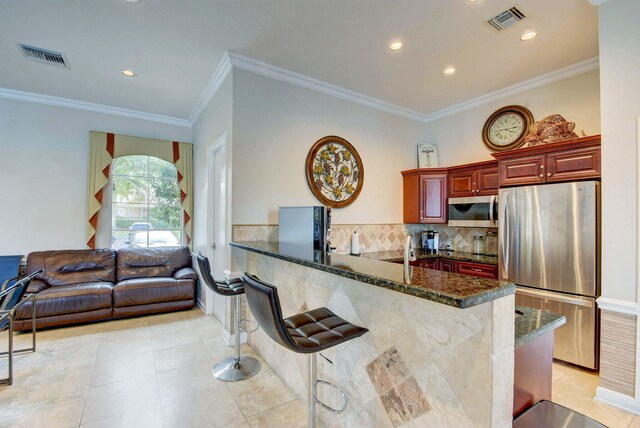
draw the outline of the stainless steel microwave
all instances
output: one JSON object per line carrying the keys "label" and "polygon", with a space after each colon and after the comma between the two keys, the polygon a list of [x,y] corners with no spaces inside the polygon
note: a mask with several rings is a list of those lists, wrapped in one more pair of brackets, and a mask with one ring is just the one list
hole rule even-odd
{"label": "stainless steel microwave", "polygon": [[464,227],[498,227],[498,210],[497,205],[498,199],[496,195],[490,196],[481,196],[461,198],[448,198],[448,224],[451,226]]}

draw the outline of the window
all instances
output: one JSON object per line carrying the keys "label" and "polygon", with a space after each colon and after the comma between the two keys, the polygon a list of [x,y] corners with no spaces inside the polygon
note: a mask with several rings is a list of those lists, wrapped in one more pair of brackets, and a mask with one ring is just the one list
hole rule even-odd
{"label": "window", "polygon": [[134,155],[116,158],[112,164],[112,202],[111,225],[112,248],[116,249],[129,246],[146,247],[175,246],[182,245],[182,209],[180,203],[180,190],[178,184],[176,167],[171,163],[155,157]]}

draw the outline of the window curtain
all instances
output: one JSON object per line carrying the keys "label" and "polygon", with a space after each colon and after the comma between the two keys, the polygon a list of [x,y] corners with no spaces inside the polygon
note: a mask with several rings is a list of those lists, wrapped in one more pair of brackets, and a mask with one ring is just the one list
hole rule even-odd
{"label": "window curtain", "polygon": [[102,215],[106,215],[110,210],[105,209],[102,204],[104,187],[109,183],[109,169],[113,159],[124,156],[135,155],[153,156],[169,162],[176,166],[180,191],[181,205],[184,213],[183,218],[184,244],[191,248],[192,232],[193,226],[191,221],[193,210],[193,172],[192,143],[187,143],[137,137],[102,132],[90,131],[90,138],[89,197],[89,219],[87,244],[91,249],[96,248],[96,234],[105,235],[99,242],[108,242],[106,236],[110,233],[105,229],[110,229],[110,221],[101,221],[100,223],[105,230],[98,230],[98,218]]}
{"label": "window curtain", "polygon": [[191,143],[174,142],[173,143],[173,162],[176,167],[178,176],[178,182],[180,190],[181,205],[183,209],[183,229],[185,236],[184,243],[191,248],[191,244],[193,229],[193,223],[191,220],[193,212],[193,147]]}
{"label": "window curtain", "polygon": [[98,226],[98,220],[102,206],[103,194],[105,186],[109,183],[109,176],[111,163],[114,157],[114,134],[97,132],[90,132],[90,148],[89,171],[88,194],[89,198],[88,207],[87,244],[89,248],[96,249],[96,234]]}

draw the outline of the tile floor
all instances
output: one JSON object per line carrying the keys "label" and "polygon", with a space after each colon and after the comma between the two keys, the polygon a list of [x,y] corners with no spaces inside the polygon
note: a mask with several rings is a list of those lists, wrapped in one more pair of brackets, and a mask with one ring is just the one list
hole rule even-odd
{"label": "tile floor", "polygon": [[[223,328],[215,318],[204,316],[199,309],[189,311],[41,331],[38,335],[38,352],[16,357],[14,385],[0,387],[0,427],[109,427],[231,427],[304,427],[306,423],[305,409],[271,369],[263,363],[261,373],[246,382],[224,383],[216,380],[209,374],[213,363],[234,353],[222,340]],[[613,428],[640,428],[640,417],[592,400],[598,381],[596,375],[559,363],[554,365],[553,399],[558,403],[582,412]],[[18,348],[29,344],[30,334],[19,334],[16,341]],[[6,373],[6,358],[0,361],[0,377]],[[6,332],[0,336],[0,347],[6,346]],[[249,347],[243,347],[243,352],[257,357]]]}

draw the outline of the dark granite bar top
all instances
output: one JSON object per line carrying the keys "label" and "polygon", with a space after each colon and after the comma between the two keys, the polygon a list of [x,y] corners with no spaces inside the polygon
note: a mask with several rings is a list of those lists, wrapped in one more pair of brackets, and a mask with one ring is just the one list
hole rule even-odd
{"label": "dark granite bar top", "polygon": [[511,283],[410,266],[405,277],[404,265],[361,257],[339,254],[326,254],[306,248],[281,246],[277,243],[261,241],[231,242],[231,246],[295,263],[373,285],[459,308],[465,308],[477,305],[515,293],[515,286]]}
{"label": "dark granite bar top", "polygon": [[556,314],[549,312],[528,307],[520,306],[516,306],[515,331],[515,341],[514,345],[516,348],[534,340],[546,333],[552,332],[555,329],[565,324],[566,318],[562,315]]}
{"label": "dark granite bar top", "polygon": [[[493,255],[479,255],[468,252],[450,251],[442,251],[432,252],[424,251],[421,249],[416,249],[415,254],[418,259],[441,258],[453,260],[464,261],[487,264],[498,265],[498,257]],[[363,252],[362,257],[390,262],[403,261],[403,250],[395,250],[393,251],[387,251],[364,253]]]}

